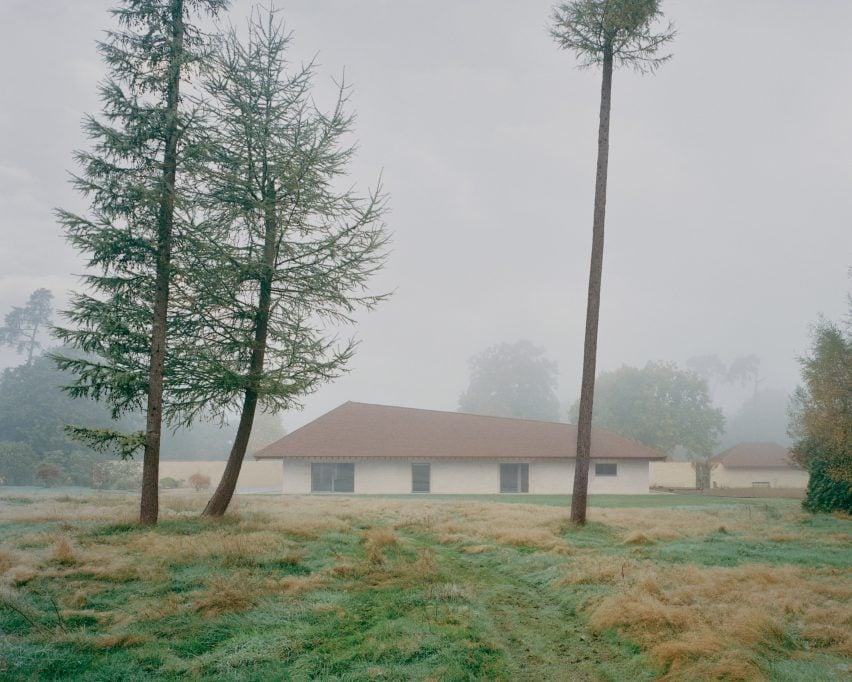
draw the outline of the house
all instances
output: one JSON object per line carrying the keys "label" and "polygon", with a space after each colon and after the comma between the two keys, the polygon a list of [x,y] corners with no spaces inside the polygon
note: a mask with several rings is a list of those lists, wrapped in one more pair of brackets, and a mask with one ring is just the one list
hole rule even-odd
{"label": "house", "polygon": [[[376,494],[426,493],[466,494],[521,493],[564,494],[572,491],[576,450],[577,426],[567,424],[347,402],[254,454],[257,460],[281,459],[283,468],[283,492],[293,494],[329,492]],[[649,492],[649,461],[665,459],[662,453],[601,429],[593,429],[589,490],[590,494],[632,494]]]}
{"label": "house", "polygon": [[732,488],[764,487],[779,488],[806,488],[808,481],[808,473],[791,462],[791,452],[785,447],[775,442],[754,442],[752,443],[741,443],[717,455],[713,460],[717,465],[711,475],[713,487]]}

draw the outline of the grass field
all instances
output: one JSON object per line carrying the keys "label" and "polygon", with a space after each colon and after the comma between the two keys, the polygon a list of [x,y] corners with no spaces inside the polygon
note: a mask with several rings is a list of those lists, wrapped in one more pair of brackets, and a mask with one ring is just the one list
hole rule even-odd
{"label": "grass field", "polygon": [[670,495],[593,497],[589,525],[579,529],[568,523],[567,498],[518,496],[474,498],[239,497],[225,521],[210,522],[197,518],[205,496],[169,494],[162,499],[163,522],[153,529],[135,525],[136,498],[124,494],[36,496],[0,492],[0,679],[21,680],[578,680],[844,680],[852,677],[852,527],[848,518],[806,515],[794,499],[747,500]]}

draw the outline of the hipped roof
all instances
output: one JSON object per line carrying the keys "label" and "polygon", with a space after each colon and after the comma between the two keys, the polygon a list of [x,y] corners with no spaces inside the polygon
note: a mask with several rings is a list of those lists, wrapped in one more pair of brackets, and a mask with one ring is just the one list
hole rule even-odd
{"label": "hipped roof", "polygon": [[[571,424],[486,416],[351,402],[347,402],[255,453],[256,459],[316,457],[335,458],[389,457],[403,459],[462,458],[530,459],[535,458],[576,458],[577,427]],[[597,459],[665,459],[665,454],[602,429],[593,429],[591,457]]]}
{"label": "hipped roof", "polygon": [[791,452],[785,447],[775,442],[748,442],[739,444],[719,454],[713,459],[727,468],[751,468],[755,467],[776,468],[797,468],[790,460]]}

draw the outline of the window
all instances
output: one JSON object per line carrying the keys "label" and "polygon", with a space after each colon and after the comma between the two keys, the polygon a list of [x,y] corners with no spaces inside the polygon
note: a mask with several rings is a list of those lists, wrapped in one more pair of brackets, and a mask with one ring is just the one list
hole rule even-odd
{"label": "window", "polygon": [[617,463],[605,463],[601,462],[599,463],[595,463],[595,476],[617,476]]}
{"label": "window", "polygon": [[311,492],[354,492],[354,463],[312,463],[311,468]]}
{"label": "window", "polygon": [[527,493],[529,490],[529,465],[525,463],[521,464],[500,464],[500,493]]}
{"label": "window", "polygon": [[752,482],[752,487],[755,488],[769,488],[770,486],[770,482],[766,481],[754,481],[756,482]]}
{"label": "window", "polygon": [[430,464],[426,463],[427,464],[412,464],[412,493],[430,493]]}

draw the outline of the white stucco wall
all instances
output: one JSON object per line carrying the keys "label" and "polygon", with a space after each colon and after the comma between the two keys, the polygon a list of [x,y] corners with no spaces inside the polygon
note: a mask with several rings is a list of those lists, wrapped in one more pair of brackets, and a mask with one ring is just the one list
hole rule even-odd
{"label": "white stucco wall", "polygon": [[694,488],[696,484],[696,472],[691,462],[679,462],[655,461],[650,463],[649,473],[650,479],[650,485],[655,486],[678,488]]}
{"label": "white stucco wall", "polygon": [[718,487],[729,488],[751,488],[755,482],[768,482],[771,488],[806,488],[809,476],[806,471],[794,469],[789,467],[767,468],[727,468],[722,465],[713,470],[711,477],[712,484]]}
{"label": "white stucco wall", "polygon": [[[265,491],[280,490],[283,482],[282,468],[280,460],[256,460],[247,458],[243,463],[237,485],[236,492]],[[178,461],[160,460],[159,478],[169,477],[185,481],[196,472],[209,476],[211,480],[211,488],[215,488],[221,478],[226,462],[222,461]]]}
{"label": "white stucco wall", "polygon": [[[437,494],[494,494],[500,491],[499,460],[436,459],[427,461],[431,466],[431,492]],[[337,458],[335,462],[355,462],[354,489],[355,494],[402,494],[411,492],[411,461],[392,459],[355,459]],[[618,463],[617,476],[595,476],[593,460],[590,472],[589,494],[643,494],[649,491],[648,461],[606,460]],[[573,484],[574,460],[533,460],[526,460],[529,464],[529,494],[570,494]],[[283,480],[282,491],[286,494],[305,494],[311,491],[311,460],[287,458],[283,463]]]}

